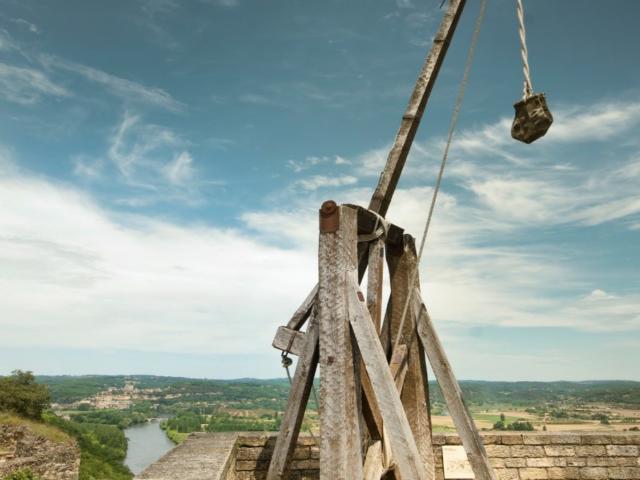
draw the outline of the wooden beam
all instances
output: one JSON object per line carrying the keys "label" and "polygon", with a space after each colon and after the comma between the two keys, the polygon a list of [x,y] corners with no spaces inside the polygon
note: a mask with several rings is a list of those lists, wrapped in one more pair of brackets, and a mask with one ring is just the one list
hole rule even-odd
{"label": "wooden beam", "polygon": [[382,446],[382,442],[379,440],[371,444],[367,450],[364,466],[363,480],[380,480],[386,469],[384,464],[384,460]]}
{"label": "wooden beam", "polygon": [[402,119],[400,127],[388,156],[385,168],[382,172],[377,186],[369,205],[369,209],[385,216],[404,166],[431,92],[448,49],[449,45],[466,2],[466,0],[450,0],[448,7],[419,76]]}
{"label": "wooden beam", "polygon": [[384,263],[384,241],[380,239],[369,243],[369,250],[367,290],[367,306],[375,326],[378,335],[380,335],[381,329],[382,295]]}
{"label": "wooden beam", "polygon": [[402,392],[408,368],[408,350],[406,345],[400,344],[393,354],[390,363],[390,369],[397,389],[399,393]]}
{"label": "wooden beam", "polygon": [[289,328],[281,325],[278,329],[273,341],[272,346],[275,348],[284,351],[288,351],[291,355],[300,356],[305,344],[306,333]]}
{"label": "wooden beam", "polygon": [[355,359],[347,314],[346,285],[345,272],[357,268],[357,234],[356,211],[349,207],[333,205],[333,210],[326,201],[321,211],[326,214],[321,217],[319,245],[319,286],[316,307],[320,330],[320,428],[321,432],[320,447],[320,480],[361,479],[363,472],[363,462],[361,444],[360,413],[358,409],[358,392],[356,382],[359,360]]}
{"label": "wooden beam", "polygon": [[[390,345],[403,344],[407,346],[408,350],[407,368],[401,395],[402,402],[404,407],[423,461],[427,465],[434,465],[428,385],[428,376],[424,354],[421,343],[416,340],[416,317],[412,309],[408,309],[401,332],[400,326],[405,305],[411,289],[411,282],[417,268],[417,257],[414,240],[412,236],[405,234],[403,249],[395,248],[388,249],[388,260],[391,282],[391,314],[389,322]],[[418,279],[415,285],[419,287]]]}
{"label": "wooden beam", "polygon": [[306,407],[313,384],[315,374],[318,363],[318,347],[319,329],[316,319],[312,318],[306,333],[305,342],[298,361],[287,403],[287,407],[284,414],[267,475],[267,480],[283,480],[296,446]]}
{"label": "wooden beam", "polygon": [[413,307],[418,317],[417,332],[446,401],[448,409],[465,449],[476,480],[497,480],[493,471],[480,436],[463,398],[462,392],[428,313],[422,301],[419,290],[416,289],[413,296]]}
{"label": "wooden beam", "polygon": [[296,310],[291,318],[287,324],[287,328],[295,330],[299,330],[308,318],[317,296],[318,286],[317,283],[305,299],[301,306]]}
{"label": "wooden beam", "polygon": [[400,473],[402,480],[433,480],[435,476],[432,469],[427,469],[423,464],[391,373],[385,355],[365,304],[365,299],[359,289],[356,270],[347,274],[348,288],[347,298],[349,321],[373,388],[374,393],[382,415],[385,430],[395,463]]}

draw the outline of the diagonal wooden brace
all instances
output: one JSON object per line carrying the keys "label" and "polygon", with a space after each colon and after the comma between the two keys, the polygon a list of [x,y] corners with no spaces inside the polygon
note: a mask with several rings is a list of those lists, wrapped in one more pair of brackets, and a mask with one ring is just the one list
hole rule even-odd
{"label": "diagonal wooden brace", "polygon": [[402,480],[434,480],[433,469],[428,469],[423,464],[404,410],[392,375],[384,353],[365,303],[363,294],[360,292],[356,270],[347,273],[347,298],[349,322],[372,385],[373,392],[383,417],[384,427],[392,453]]}
{"label": "diagonal wooden brace", "polygon": [[306,333],[305,342],[297,365],[288,399],[287,408],[284,414],[267,475],[267,480],[283,480],[295,449],[306,407],[313,384],[314,378],[318,363],[318,343],[319,331],[317,321],[312,317]]}
{"label": "diagonal wooden brace", "polygon": [[417,328],[418,334],[448,406],[449,411],[463,444],[475,476],[475,480],[496,480],[496,476],[492,469],[479,433],[462,396],[462,392],[428,313],[421,298],[420,291],[416,288],[413,294],[413,308],[419,314]]}

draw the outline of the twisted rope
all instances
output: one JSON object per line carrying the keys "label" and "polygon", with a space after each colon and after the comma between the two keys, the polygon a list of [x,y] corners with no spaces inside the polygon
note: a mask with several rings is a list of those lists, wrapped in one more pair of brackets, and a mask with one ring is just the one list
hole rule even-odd
{"label": "twisted rope", "polygon": [[519,25],[520,51],[523,65],[524,80],[523,99],[529,98],[533,93],[533,89],[530,74],[530,70],[528,60],[528,52],[526,44],[526,33],[524,21],[524,12],[522,0],[516,0],[517,8],[517,14]]}
{"label": "twisted rope", "polygon": [[454,133],[457,125],[458,116],[460,112],[466,89],[475,51],[478,41],[480,31],[487,5],[487,0],[482,0],[480,7],[466,61],[463,77],[460,84],[453,113],[452,114],[448,135],[438,175],[434,189],[430,206],[419,249],[416,265],[413,271],[409,285],[409,289],[404,306],[398,331],[399,332],[394,342],[393,351],[397,350],[402,337],[402,333],[408,309],[413,296],[414,287],[418,277],[419,267],[431,222],[435,206]]}

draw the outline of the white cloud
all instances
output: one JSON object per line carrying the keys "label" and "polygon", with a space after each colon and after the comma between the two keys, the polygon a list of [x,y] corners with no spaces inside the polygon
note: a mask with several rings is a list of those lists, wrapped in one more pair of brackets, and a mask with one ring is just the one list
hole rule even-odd
{"label": "white cloud", "polygon": [[72,158],[73,166],[74,166],[73,171],[74,175],[87,179],[93,180],[101,178],[104,166],[104,162],[100,159],[96,160],[90,158],[83,155],[77,155]]}
{"label": "white cloud", "polygon": [[177,185],[183,185],[193,178],[194,172],[192,156],[187,151],[183,151],[176,157],[174,161],[168,164],[165,168],[165,175],[172,184]]}
{"label": "white cloud", "polygon": [[[0,63],[0,94],[8,101],[25,105],[31,105],[37,103],[45,96],[56,97],[67,97],[71,96],[70,92],[63,87],[55,83],[40,71],[32,68],[21,67]],[[6,45],[0,39],[0,47]]]}
{"label": "white cloud", "polygon": [[356,177],[352,176],[332,177],[321,175],[317,175],[299,180],[293,184],[307,191],[312,191],[324,188],[330,188],[341,187],[355,184],[358,181]]}
{"label": "white cloud", "polygon": [[122,175],[130,184],[153,189],[160,175],[163,168],[170,168],[170,164],[166,159],[167,150],[184,147],[185,143],[176,133],[169,129],[157,125],[143,123],[141,117],[126,111],[110,139],[110,144],[107,155],[109,159],[113,161]]}
{"label": "white cloud", "polygon": [[26,28],[32,33],[37,34],[41,33],[40,32],[39,28],[34,24],[24,19],[20,18],[19,18],[12,19],[13,22]]}
{"label": "white cloud", "polygon": [[0,211],[0,289],[3,293],[0,345],[111,348],[199,353],[210,353],[213,347],[217,353],[271,352],[270,340],[277,324],[284,322],[314,283],[315,255],[298,248],[285,249],[258,242],[236,230],[202,225],[180,225],[117,214],[100,209],[85,194],[66,187],[26,176],[2,176],[0,180],[0,203],[14,206]]}
{"label": "white cloud", "polygon": [[149,87],[133,81],[113,75],[98,69],[49,55],[40,55],[40,61],[48,68],[62,70],[76,74],[87,80],[101,85],[112,94],[133,103],[139,103],[152,105],[172,111],[178,111],[183,109],[184,105],[173,98],[169,93],[162,89],[155,87]]}

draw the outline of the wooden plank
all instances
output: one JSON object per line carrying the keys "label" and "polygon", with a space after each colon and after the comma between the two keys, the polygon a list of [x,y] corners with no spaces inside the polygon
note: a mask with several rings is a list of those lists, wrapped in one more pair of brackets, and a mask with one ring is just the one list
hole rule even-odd
{"label": "wooden plank", "polygon": [[374,440],[381,440],[383,437],[383,425],[382,416],[373,391],[373,388],[365,367],[362,365],[360,376],[363,396],[363,413],[365,422],[371,438]]}
{"label": "wooden plank", "polygon": [[367,453],[365,458],[363,478],[365,480],[380,480],[386,469],[383,462],[384,462],[382,447],[382,442],[379,440],[371,444],[367,450]]}
{"label": "wooden plank", "polygon": [[390,364],[390,369],[397,389],[399,393],[402,392],[406,375],[408,368],[408,350],[406,345],[402,344],[393,352]]}
{"label": "wooden plank", "polygon": [[379,239],[370,243],[369,248],[368,274],[367,287],[367,306],[379,336],[381,328],[382,294],[384,262],[384,241]]}
{"label": "wooden plank", "polygon": [[319,328],[317,320],[312,318],[306,333],[305,342],[298,361],[287,403],[287,407],[284,414],[267,475],[267,480],[283,480],[285,476],[296,445],[305,410],[307,405],[318,363],[319,347],[318,349]]}
{"label": "wooden plank", "polygon": [[[320,450],[320,480],[357,479],[362,478],[363,461],[361,447],[360,415],[358,409],[358,391],[355,387],[359,360],[355,360],[347,314],[346,285],[345,272],[357,268],[357,233],[356,210],[341,205],[338,209],[339,223],[337,231],[321,232],[319,242],[319,286],[316,307],[320,330],[320,427],[321,431]],[[335,221],[327,222],[331,227]]]}
{"label": "wooden plank", "polygon": [[419,290],[416,289],[413,296],[413,306],[418,316],[418,322],[417,329],[419,337],[446,401],[448,409],[467,453],[468,458],[474,472],[476,480],[497,480],[492,469],[483,444],[474,422],[464,401],[461,389],[456,379],[443,347],[439,339],[429,315],[422,301]]}
{"label": "wooden plank", "polygon": [[295,330],[299,330],[308,318],[314,304],[316,300],[318,289],[317,283],[305,299],[301,306],[296,310],[287,324],[287,328]]}
{"label": "wooden plank", "polygon": [[[404,237],[404,244],[401,250],[394,248],[388,249],[388,258],[391,283],[391,314],[388,332],[390,336],[390,344],[394,347],[398,342],[408,346],[408,365],[401,395],[402,402],[404,407],[424,464],[430,466],[434,465],[434,460],[431,433],[431,427],[427,371],[424,353],[420,342],[416,341],[416,318],[412,309],[408,308],[401,332],[400,325],[407,298],[411,289],[411,282],[417,268],[417,256],[413,237],[407,234]],[[417,278],[416,283],[419,288],[419,282]]]}
{"label": "wooden plank", "polygon": [[359,289],[356,270],[348,274],[349,293],[347,297],[350,324],[373,388],[374,393],[382,415],[385,430],[395,463],[400,473],[402,480],[433,480],[435,476],[432,469],[427,469],[423,464],[392,376],[384,353],[364,301],[364,297]]}
{"label": "wooden plank", "polygon": [[306,334],[303,332],[297,331],[281,325],[278,329],[273,341],[272,346],[277,349],[288,352],[299,357],[304,347]]}
{"label": "wooden plank", "polygon": [[448,7],[419,76],[402,119],[400,127],[388,156],[385,168],[381,174],[378,184],[369,205],[369,209],[385,216],[404,166],[431,92],[436,80],[461,14],[467,0],[450,0]]}

